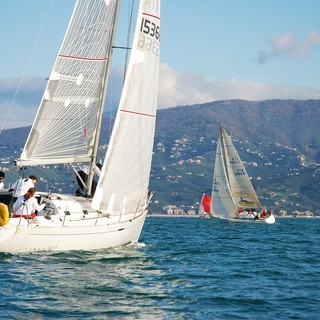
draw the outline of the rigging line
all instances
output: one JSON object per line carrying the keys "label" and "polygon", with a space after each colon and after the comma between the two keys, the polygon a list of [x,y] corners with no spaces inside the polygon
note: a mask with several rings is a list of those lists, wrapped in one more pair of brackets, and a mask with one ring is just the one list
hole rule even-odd
{"label": "rigging line", "polygon": [[[129,56],[129,51],[131,50],[130,43],[131,34],[132,26],[133,14],[134,0],[132,0],[131,3],[131,7],[129,7],[129,19],[127,33],[126,46],[115,46],[115,45],[111,48],[116,49],[122,49],[126,50],[125,61],[124,61],[123,80],[123,84],[124,84],[127,68]],[[109,137],[111,136],[113,124],[112,123],[113,119],[112,118],[112,103],[110,106],[109,129]],[[113,84],[109,85],[110,86]]]}
{"label": "rigging line", "polygon": [[111,48],[121,49],[130,50],[131,48],[132,47],[122,46],[114,46]]}
{"label": "rigging line", "polygon": [[18,85],[13,98],[9,107],[9,108],[6,113],[2,126],[0,130],[0,138],[1,136],[8,118],[13,106],[14,106],[16,98],[20,89],[23,80],[29,67],[32,58],[35,50],[37,46],[40,36],[45,25],[48,17],[51,10],[52,6],[54,0],[51,0],[51,2],[47,11],[43,22],[40,29],[29,57],[25,68],[21,77],[20,77]]}
{"label": "rigging line", "polygon": [[[126,47],[129,48],[130,41],[131,35],[132,24],[133,14],[134,0],[132,0],[131,5],[131,10],[129,20],[127,35],[127,40]],[[126,50],[125,63],[123,77],[123,84],[125,80],[125,78],[128,62],[129,52],[129,50]]]}

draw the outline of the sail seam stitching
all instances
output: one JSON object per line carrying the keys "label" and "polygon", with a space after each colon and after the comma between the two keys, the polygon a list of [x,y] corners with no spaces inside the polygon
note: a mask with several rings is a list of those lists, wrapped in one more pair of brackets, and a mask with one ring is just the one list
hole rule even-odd
{"label": "sail seam stitching", "polygon": [[120,111],[122,112],[134,114],[139,115],[150,117],[151,117],[155,118],[156,116],[154,115],[142,113],[128,110],[121,109]]}
{"label": "sail seam stitching", "polygon": [[160,20],[160,17],[150,14],[146,13],[143,13],[143,15],[149,16],[154,18]]}
{"label": "sail seam stitching", "polygon": [[106,58],[86,58],[75,56],[59,55],[58,56],[62,58],[75,59],[82,60],[97,61],[104,61],[108,59]]}

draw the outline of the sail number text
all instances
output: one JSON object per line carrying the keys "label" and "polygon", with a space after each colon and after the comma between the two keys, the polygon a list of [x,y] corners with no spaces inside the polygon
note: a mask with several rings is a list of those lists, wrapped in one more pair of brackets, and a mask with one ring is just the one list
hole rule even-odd
{"label": "sail number text", "polygon": [[215,179],[214,178],[213,187],[213,192],[219,192],[219,182]]}
{"label": "sail number text", "polygon": [[230,164],[233,165],[237,164],[241,164],[241,162],[240,158],[236,157],[232,157],[230,160]]}
{"label": "sail number text", "polygon": [[245,175],[245,173],[243,169],[238,169],[234,172],[235,176],[240,176]]}
{"label": "sail number text", "polygon": [[140,35],[139,39],[138,44],[139,49],[144,49],[148,51],[150,51],[158,56],[159,54],[160,29],[160,27],[153,22],[145,18],[142,18],[140,29]]}
{"label": "sail number text", "polygon": [[157,39],[161,38],[160,37],[160,27],[158,26],[153,22],[145,18],[142,18],[141,27],[140,26],[140,31],[146,34],[152,36],[150,37],[154,37]]}

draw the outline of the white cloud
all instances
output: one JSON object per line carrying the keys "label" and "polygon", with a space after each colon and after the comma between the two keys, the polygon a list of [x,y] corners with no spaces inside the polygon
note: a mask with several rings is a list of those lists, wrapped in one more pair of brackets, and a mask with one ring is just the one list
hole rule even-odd
{"label": "white cloud", "polygon": [[160,64],[159,90],[158,107],[163,108],[175,106],[179,105],[200,103],[209,101],[214,99],[214,95],[210,89],[210,82],[206,81],[201,75],[197,75],[186,72],[182,72],[175,70],[169,66],[165,64]]}
{"label": "white cloud", "polygon": [[[244,81],[240,79],[230,79],[227,81],[221,81],[206,79],[203,75],[180,71],[176,70],[165,64],[160,64],[158,108],[160,109],[182,105],[186,105],[199,104],[217,100],[234,99],[259,100],[272,99],[320,99],[320,90],[315,88],[298,86],[293,84],[276,83],[272,84]],[[2,115],[0,123],[0,128],[11,128],[31,125],[43,93],[46,82],[46,79],[36,78],[29,78],[22,82],[17,96],[14,103],[11,103],[20,80],[16,79],[8,79],[0,80],[0,111]],[[110,82],[111,88],[107,102],[112,108],[116,107],[119,100],[120,88],[122,85],[122,69],[118,68],[111,71],[112,80]],[[309,43],[314,43],[317,38],[314,34]]]}
{"label": "white cloud", "polygon": [[292,53],[297,52],[299,48],[299,44],[296,38],[291,34],[283,34],[283,35],[276,37],[274,37],[271,41],[272,51],[274,55],[284,54],[288,54]]}
{"label": "white cloud", "polygon": [[179,105],[189,105],[199,103],[204,103],[215,100],[236,99],[256,100],[275,99],[320,99],[320,90],[314,88],[298,86],[293,84],[265,84],[257,82],[250,82],[237,79],[232,79],[225,81],[208,80],[204,76],[192,74],[175,70],[166,64],[161,64],[160,72],[159,95],[159,99],[158,104],[159,108],[173,107]]}
{"label": "white cloud", "polygon": [[288,56],[292,56],[299,59],[304,59],[308,57],[311,51],[315,48],[320,45],[320,31],[316,30],[313,30],[308,33],[304,39],[299,39],[295,34],[289,33],[283,34],[279,36],[273,37],[270,42],[271,48],[271,52],[261,51],[258,52],[257,63],[265,63],[269,60],[275,57]]}
{"label": "white cloud", "polygon": [[320,45],[320,31],[314,30],[310,32],[302,44],[302,47],[306,53],[313,49],[315,47]]}

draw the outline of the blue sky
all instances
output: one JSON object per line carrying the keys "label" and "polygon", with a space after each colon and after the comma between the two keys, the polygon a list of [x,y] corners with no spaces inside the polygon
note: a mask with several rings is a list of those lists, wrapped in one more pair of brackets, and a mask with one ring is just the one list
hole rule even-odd
{"label": "blue sky", "polygon": [[[161,21],[161,64],[158,109],[225,99],[246,99],[250,100],[279,99],[320,99],[320,0],[199,0],[162,0]],[[1,128],[16,127],[30,125],[35,114],[43,92],[46,80],[49,75],[74,6],[75,0],[0,0],[1,17],[0,22],[1,48],[0,53],[0,110],[2,115],[6,115],[8,110],[15,115],[2,116]],[[123,65],[123,53],[121,58],[114,57],[112,75],[116,89],[119,84],[119,70]],[[122,0],[120,19],[126,25],[129,0]],[[125,27],[121,27],[116,38],[116,45],[125,45]],[[115,101],[120,90],[114,89]],[[45,18],[51,3],[52,4],[47,20]],[[13,98],[18,87],[18,93],[13,103]]]}

